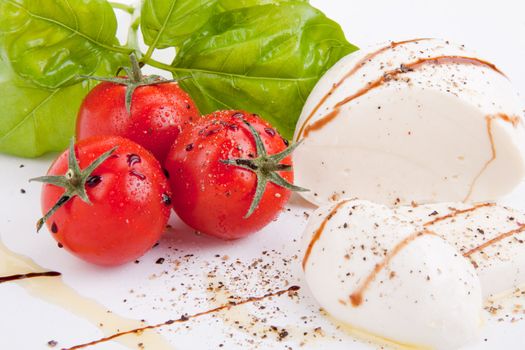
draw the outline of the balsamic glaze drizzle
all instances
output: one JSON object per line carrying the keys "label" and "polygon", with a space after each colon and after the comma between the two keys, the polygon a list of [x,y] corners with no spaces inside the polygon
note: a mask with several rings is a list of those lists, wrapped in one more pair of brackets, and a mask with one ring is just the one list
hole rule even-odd
{"label": "balsamic glaze drizzle", "polygon": [[40,277],[54,277],[61,276],[61,272],[49,271],[47,272],[30,273],[24,274],[19,274],[7,276],[0,277],[0,283],[3,283],[13,281],[26,279]]}
{"label": "balsamic glaze drizzle", "polygon": [[257,302],[269,298],[283,295],[284,294],[292,294],[298,291],[301,287],[297,286],[292,286],[287,289],[267,294],[257,297],[251,297],[240,301],[234,302],[233,301],[227,304],[205,311],[193,314],[194,315],[183,315],[177,319],[171,319],[161,323],[156,324],[121,332],[90,342],[78,345],[68,348],[64,348],[61,350],[74,350],[84,348],[106,342],[125,335],[132,334],[139,334],[146,330],[154,329],[174,324],[175,323],[183,323],[199,317],[229,309],[238,306],[249,303]]}

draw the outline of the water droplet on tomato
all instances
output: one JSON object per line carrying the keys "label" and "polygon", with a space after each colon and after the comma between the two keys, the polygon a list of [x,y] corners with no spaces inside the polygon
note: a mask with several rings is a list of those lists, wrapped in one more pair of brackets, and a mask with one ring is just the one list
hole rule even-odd
{"label": "water droplet on tomato", "polygon": [[205,135],[207,137],[209,137],[219,132],[221,128],[216,128],[212,129],[206,132]]}
{"label": "water droplet on tomato", "polygon": [[138,163],[141,163],[141,159],[139,155],[135,154],[128,154],[127,157],[127,162],[130,167]]}
{"label": "water droplet on tomato", "polygon": [[271,128],[266,128],[264,129],[266,133],[267,134],[272,137],[274,137],[276,134],[275,130]]}
{"label": "water droplet on tomato", "polygon": [[133,169],[131,170],[130,170],[129,174],[138,178],[142,180],[145,180],[146,178],[146,176],[141,173],[140,173],[134,169]]}
{"label": "water droplet on tomato", "polygon": [[169,197],[166,193],[162,194],[162,203],[168,206],[171,205],[172,202],[170,196]]}
{"label": "water droplet on tomato", "polygon": [[88,187],[92,188],[98,185],[102,180],[101,176],[97,175],[92,175],[87,179],[86,184]]}

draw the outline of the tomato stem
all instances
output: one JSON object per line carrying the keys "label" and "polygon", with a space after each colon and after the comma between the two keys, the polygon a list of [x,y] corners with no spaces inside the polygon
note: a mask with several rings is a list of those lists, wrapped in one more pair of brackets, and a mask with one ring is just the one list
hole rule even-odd
{"label": "tomato stem", "polygon": [[139,83],[143,80],[143,76],[137,59],[135,54],[133,53],[128,57],[130,57],[131,65],[131,74],[135,83]]}
{"label": "tomato stem", "polygon": [[157,75],[144,76],[141,71],[140,65],[134,53],[130,53],[130,57],[131,67],[122,67],[126,71],[127,77],[108,77],[92,76],[80,75],[79,77],[81,78],[113,83],[113,84],[124,85],[126,86],[125,102],[126,109],[129,115],[131,115],[131,108],[133,93],[139,87],[144,86],[178,82],[188,78],[172,79],[166,79]]}
{"label": "tomato stem", "polygon": [[95,169],[97,168],[113,154],[117,148],[117,146],[104,153],[93,161],[89,166],[82,170],[80,168],[75,153],[74,138],[72,138],[69,146],[68,163],[68,169],[65,175],[48,175],[30,179],[29,181],[35,181],[53,185],[64,188],[65,191],[49,211],[41,218],[37,222],[36,227],[38,232],[49,218],[60,208],[73,198],[77,196],[85,202],[91,205],[91,202],[87,194],[85,186]]}
{"label": "tomato stem", "polygon": [[257,178],[257,183],[254,197],[248,210],[244,217],[245,219],[251,216],[258,207],[266,189],[268,183],[272,183],[276,185],[295,192],[305,192],[310,190],[296,186],[284,179],[278,172],[285,171],[292,171],[292,166],[287,164],[281,164],[280,162],[287,157],[300,145],[302,141],[293,144],[289,146],[282,152],[269,156],[260,135],[249,122],[243,119],[254,139],[257,153],[255,158],[241,158],[221,160],[223,164],[234,166],[249,170],[255,174]]}

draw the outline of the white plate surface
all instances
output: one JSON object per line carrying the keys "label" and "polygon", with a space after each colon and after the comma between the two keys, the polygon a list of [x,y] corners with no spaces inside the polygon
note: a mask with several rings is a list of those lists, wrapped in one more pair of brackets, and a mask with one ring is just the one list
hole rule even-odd
{"label": "white plate surface", "polygon": [[[34,160],[0,156],[1,179],[0,184],[0,238],[9,249],[29,257],[45,268],[62,272],[63,282],[81,294],[66,308],[31,295],[31,287],[39,281],[0,284],[0,349],[49,349],[47,342],[53,339],[59,343],[55,348],[67,347],[97,339],[104,336],[97,325],[86,319],[75,303],[95,309],[93,301],[114,314],[152,324],[207,310],[227,300],[228,296],[249,297],[295,285],[302,286],[298,297],[283,296],[159,329],[161,336],[167,339],[173,349],[289,349],[373,349],[377,346],[357,339],[340,330],[320,314],[303,281],[298,257],[299,239],[306,222],[306,216],[314,208],[295,196],[282,216],[262,231],[244,240],[233,242],[224,242],[197,235],[173,216],[171,220],[173,228],[139,263],[112,269],[103,269],[86,264],[60,249],[46,231],[36,234],[34,224],[40,213],[40,185],[27,183],[29,178],[45,173],[54,154]],[[312,2],[342,25],[350,41],[360,46],[386,41],[420,37],[442,37],[467,45],[495,63],[513,80],[520,92],[525,92],[525,3],[517,0],[483,1],[467,1],[447,0],[429,2],[412,0],[378,1],[317,0]],[[525,321],[521,320],[524,314],[491,316],[487,315],[487,322],[482,337],[469,350],[494,349],[525,349]],[[525,211],[525,184],[503,202]],[[107,342],[91,348],[96,349],[127,349],[121,343]],[[128,339],[137,349],[142,338],[132,335]],[[224,285],[219,293],[206,290],[219,287],[221,281]],[[157,258],[165,258],[164,264],[156,264]],[[68,305],[63,299],[59,305]]]}

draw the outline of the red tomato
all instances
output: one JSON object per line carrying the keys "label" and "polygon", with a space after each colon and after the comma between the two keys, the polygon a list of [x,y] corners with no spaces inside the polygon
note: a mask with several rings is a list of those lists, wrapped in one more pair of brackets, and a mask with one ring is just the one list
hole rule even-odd
{"label": "red tomato", "polygon": [[131,116],[127,111],[125,101],[127,86],[110,82],[103,82],[98,85],[86,96],[79,110],[76,129],[77,140],[81,140],[94,135],[113,135],[125,137],[141,145],[153,153],[158,160],[163,162],[171,146],[183,127],[190,119],[200,117],[199,111],[190,96],[175,83],[162,83],[154,85],[138,86],[133,93],[131,103]]}
{"label": "red tomato", "polygon": [[[287,149],[288,142],[281,137],[269,124],[255,115],[240,111],[220,111],[202,118],[190,127],[185,128],[175,142],[165,162],[165,167],[171,175],[169,179],[173,193],[177,194],[173,201],[174,208],[179,217],[188,225],[201,232],[224,239],[237,239],[259,230],[275,219],[289,198],[291,191],[269,181],[256,209],[250,217],[245,218],[254,198],[258,181],[255,172],[236,166],[222,163],[239,157],[254,159],[261,155],[257,152],[254,136],[244,120],[250,124],[260,136],[268,155],[274,155]],[[293,182],[293,172],[289,171],[277,172],[288,182]],[[289,156],[279,162],[280,166],[293,164]]]}
{"label": "red tomato", "polygon": [[[84,190],[92,204],[88,204],[78,196],[74,196],[46,220],[47,226],[53,237],[65,248],[77,256],[89,262],[101,265],[117,265],[131,261],[141,256],[157,242],[165,228],[171,211],[171,196],[168,183],[158,162],[150,152],[132,141],[119,137],[97,136],[79,142],[74,146],[80,169],[85,170],[93,161],[112,148],[118,148],[90,174],[86,174],[84,185],[78,187]],[[46,214],[65,193],[64,188],[45,182],[42,192],[42,210]],[[69,151],[65,150],[51,166],[47,176],[61,176],[66,174],[71,167],[68,161]]]}

